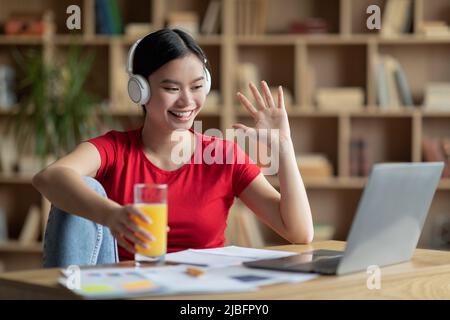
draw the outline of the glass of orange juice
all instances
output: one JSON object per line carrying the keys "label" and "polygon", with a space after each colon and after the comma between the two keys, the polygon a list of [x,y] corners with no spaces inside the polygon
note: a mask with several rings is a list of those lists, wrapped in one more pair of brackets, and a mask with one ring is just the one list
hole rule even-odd
{"label": "glass of orange juice", "polygon": [[167,194],[167,184],[134,184],[134,206],[148,217],[151,221],[151,223],[146,223],[140,219],[136,219],[136,223],[154,236],[155,240],[146,242],[148,248],[145,248],[137,244],[135,246],[136,251],[135,260],[159,261],[163,261],[167,248],[167,231],[168,217]]}

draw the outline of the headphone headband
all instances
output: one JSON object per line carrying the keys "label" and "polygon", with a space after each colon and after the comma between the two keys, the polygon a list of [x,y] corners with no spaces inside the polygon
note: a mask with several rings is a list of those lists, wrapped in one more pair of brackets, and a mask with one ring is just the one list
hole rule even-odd
{"label": "headphone headband", "polygon": [[130,49],[128,54],[127,61],[126,70],[128,74],[133,74],[133,68],[134,54],[137,46],[142,39],[143,38],[140,38],[134,43]]}

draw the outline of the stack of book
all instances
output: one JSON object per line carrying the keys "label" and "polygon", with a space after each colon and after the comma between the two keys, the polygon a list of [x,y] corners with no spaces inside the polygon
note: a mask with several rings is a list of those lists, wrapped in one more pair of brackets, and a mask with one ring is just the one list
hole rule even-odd
{"label": "stack of book", "polygon": [[173,11],[168,14],[167,19],[167,28],[177,28],[182,30],[188,33],[192,36],[197,36],[199,33],[199,15],[194,11]]}
{"label": "stack of book", "polygon": [[450,28],[448,24],[444,21],[424,21],[419,27],[419,32],[424,35],[426,36],[433,37],[449,37],[450,35]]}
{"label": "stack of book", "polygon": [[382,15],[382,21],[380,33],[382,37],[393,37],[398,36],[402,34],[407,33],[411,30],[413,13],[413,0],[388,0],[385,5],[384,11]]}
{"label": "stack of book", "polygon": [[141,38],[145,36],[151,32],[154,26],[150,23],[132,22],[134,23],[126,23],[124,31],[126,35],[135,38]]}
{"label": "stack of book", "polygon": [[295,21],[291,23],[289,27],[289,32],[291,33],[310,34],[325,34],[329,32],[329,28],[328,24],[326,20],[322,18],[310,18],[300,21]]}
{"label": "stack of book", "polygon": [[446,164],[445,165],[442,175],[443,178],[450,178],[450,138],[424,138],[422,142],[423,156],[424,160],[429,162],[442,161]]}
{"label": "stack of book", "polygon": [[425,93],[424,104],[424,108],[431,110],[435,110],[450,111],[450,82],[445,83],[430,83],[426,86]]}
{"label": "stack of book", "polygon": [[377,99],[379,107],[383,109],[398,109],[402,107],[413,107],[413,99],[406,75],[400,63],[394,58],[388,55],[379,55],[374,60],[374,69]]}
{"label": "stack of book", "polygon": [[236,2],[236,14],[237,20],[235,25],[236,27],[236,33],[239,35],[252,35],[263,34],[266,32],[268,0],[240,0]]}
{"label": "stack of book", "polygon": [[341,88],[335,87],[337,88],[321,88],[317,89],[316,94],[316,102],[318,109],[323,110],[336,110],[340,111],[345,110],[360,110],[364,104],[364,89],[357,87],[345,87]]}
{"label": "stack of book", "polygon": [[330,162],[325,155],[321,154],[301,154],[297,156],[297,163],[301,174],[304,180],[305,179],[332,178],[333,173],[333,168]]}

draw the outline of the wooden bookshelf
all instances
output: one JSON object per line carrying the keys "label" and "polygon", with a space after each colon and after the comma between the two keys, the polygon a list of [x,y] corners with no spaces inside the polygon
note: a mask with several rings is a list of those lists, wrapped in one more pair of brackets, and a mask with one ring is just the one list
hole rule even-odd
{"label": "wooden bookshelf", "polygon": [[[291,91],[293,100],[289,112],[293,138],[297,152],[323,153],[331,160],[334,176],[329,179],[305,179],[315,222],[322,224],[331,224],[336,230],[334,239],[344,240],[366,181],[366,177],[355,177],[350,174],[350,139],[361,136],[370,142],[370,162],[423,161],[421,139],[426,136],[435,137],[450,137],[450,111],[431,111],[421,109],[426,84],[431,81],[450,82],[450,68],[448,61],[450,50],[450,37],[426,37],[418,31],[423,21],[445,20],[449,23],[450,4],[448,0],[414,0],[412,32],[389,38],[383,37],[376,31],[367,30],[365,23],[368,16],[365,11],[369,4],[378,4],[383,12],[388,0],[331,0],[326,2],[310,0],[267,0],[266,30],[263,34],[247,35],[238,34],[239,5],[237,0],[221,0],[219,34],[199,35],[195,37],[205,51],[212,67],[212,89],[220,92],[219,104],[212,111],[200,113],[198,120],[203,120],[203,129],[214,128],[225,130],[238,121],[251,124],[250,118],[234,97],[237,87],[234,70],[239,62],[251,62],[256,64],[263,79],[274,85],[282,85]],[[97,55],[90,77],[90,90],[97,94],[110,109],[101,109],[100,113],[112,115],[120,127],[112,129],[127,129],[139,125],[142,115],[141,110],[127,101],[124,64],[128,49],[137,37],[126,35],[99,35],[95,33],[95,0],[41,0],[32,2],[35,10],[51,9],[55,15],[55,33],[45,36],[0,36],[0,63],[6,63],[18,68],[11,56],[12,48],[25,52],[31,48],[44,51],[48,58],[64,56],[71,44],[81,45]],[[394,56],[404,68],[412,91],[414,105],[409,108],[381,110],[377,105],[374,71],[371,66],[376,54],[388,54]],[[149,23],[153,31],[163,27],[168,13],[177,10],[193,10],[203,20],[209,0],[140,0],[132,1],[118,0],[124,25],[131,22]],[[39,203],[39,195],[31,185],[31,175],[14,175],[1,173],[0,178],[0,205],[7,204],[10,228],[16,236],[29,205]],[[356,86],[364,89],[364,104],[359,111],[319,111],[309,90],[308,65],[316,72],[316,87],[341,87]],[[440,183],[419,244],[420,247],[439,248],[433,239],[436,235],[435,217],[446,215],[450,218],[450,182],[447,178]],[[329,21],[329,33],[321,35],[292,34],[287,31],[290,21],[318,17]],[[65,29],[65,8],[70,4],[79,4],[82,10],[83,22],[82,30],[73,32]],[[0,22],[10,13],[19,8],[27,8],[27,1],[12,2],[0,0],[1,7]],[[0,128],[13,118],[13,112],[0,109]],[[8,252],[27,252],[8,245]],[[278,187],[276,178],[269,177],[269,181]],[[15,188],[21,192],[11,192]]]}

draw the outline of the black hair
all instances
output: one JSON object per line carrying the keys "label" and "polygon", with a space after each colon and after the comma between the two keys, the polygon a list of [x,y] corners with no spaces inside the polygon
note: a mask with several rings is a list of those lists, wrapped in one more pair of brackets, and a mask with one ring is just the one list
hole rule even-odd
{"label": "black hair", "polygon": [[[190,54],[194,54],[204,63],[204,67],[209,69],[209,65],[206,56],[201,48],[189,34],[179,29],[173,29],[165,28],[149,34],[140,41],[135,50],[132,64],[133,74],[139,74],[148,80],[149,76],[163,65],[175,59],[184,57]],[[142,105],[145,114],[146,112],[145,105]]]}

